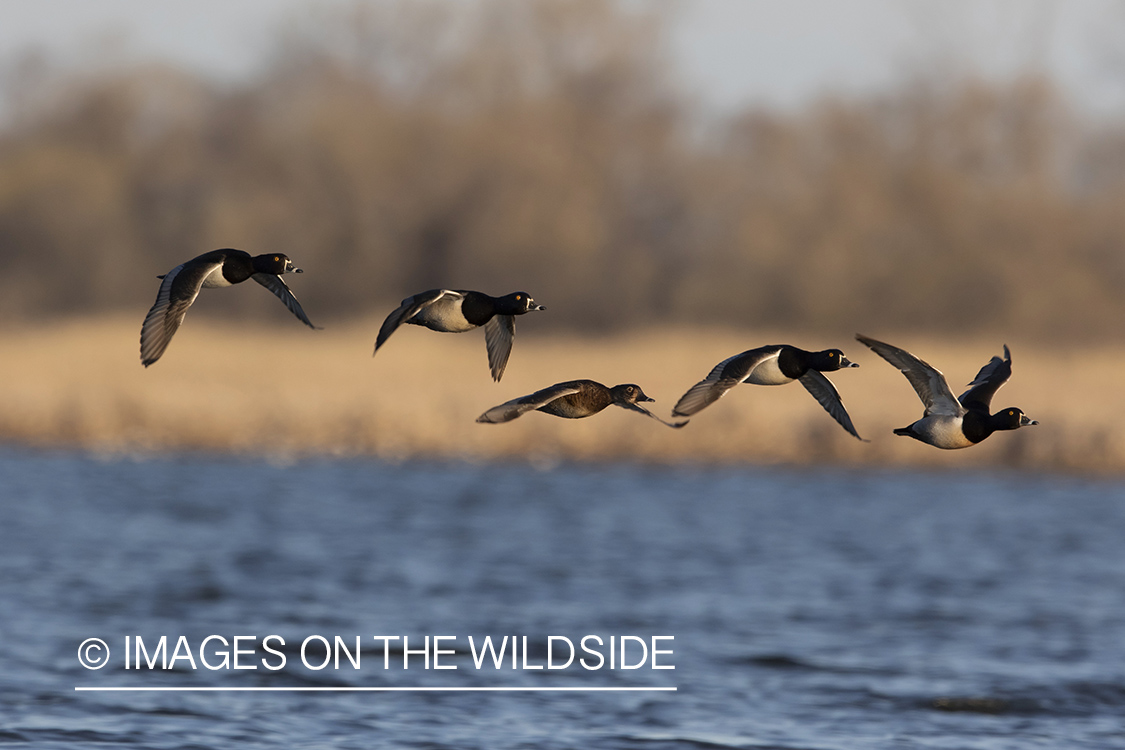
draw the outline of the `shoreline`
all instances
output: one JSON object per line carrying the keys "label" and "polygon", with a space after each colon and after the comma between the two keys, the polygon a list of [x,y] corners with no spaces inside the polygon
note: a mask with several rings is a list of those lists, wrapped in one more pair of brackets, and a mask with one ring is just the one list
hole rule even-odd
{"label": "shoreline", "polygon": [[[8,394],[0,411],[0,443],[39,449],[58,448],[116,455],[204,451],[249,456],[360,458],[548,463],[621,461],[674,466],[802,466],[1031,469],[1053,473],[1106,475],[1125,474],[1125,429],[1114,416],[1125,411],[1125,399],[1111,385],[1115,363],[1125,360],[1125,348],[1078,349],[1070,352],[1012,340],[1014,378],[995,398],[994,409],[1016,404],[1040,423],[959,451],[942,451],[889,433],[921,416],[921,405],[903,376],[859,343],[804,335],[661,328],[595,337],[538,334],[531,322],[519,326],[505,380],[493,384],[487,370],[483,333],[441,334],[405,326],[374,357],[370,356],[378,320],[355,321],[313,333],[290,326],[232,327],[198,316],[187,321],[163,359],[146,370],[135,352],[139,321],[120,317],[69,321],[0,331],[0,380]],[[533,412],[504,425],[477,425],[474,418],[492,406],[563,380],[587,377],[606,383],[635,382],[658,401],[647,406],[666,418],[676,399],[720,360],[745,349],[777,341],[789,341],[807,348],[841,347],[861,367],[830,374],[866,444],[847,435],[797,383],[786,387],[738,387],[676,431],[616,407],[585,420],[564,420]],[[885,336],[941,368],[956,393],[1004,343]],[[1065,403],[1056,396],[1059,368],[1069,373]]]}
{"label": "shoreline", "polygon": [[525,468],[534,471],[550,472],[569,468],[607,470],[622,469],[668,471],[673,473],[706,472],[794,473],[803,472],[822,472],[843,475],[880,473],[938,477],[961,476],[1049,480],[1054,479],[1115,483],[1125,479],[1125,471],[1087,469],[1064,467],[976,463],[961,466],[907,461],[892,463],[819,461],[815,462],[778,461],[770,462],[741,461],[705,462],[693,459],[667,460],[635,456],[608,456],[601,458],[563,458],[516,455],[485,457],[455,454],[392,456],[369,453],[316,452],[298,453],[270,453],[251,450],[235,452],[205,448],[143,449],[134,447],[123,449],[81,445],[16,443],[0,439],[0,453],[54,454],[76,456],[100,462],[142,462],[181,459],[205,462],[256,463],[282,468],[325,462],[372,462],[388,467],[421,467]]}

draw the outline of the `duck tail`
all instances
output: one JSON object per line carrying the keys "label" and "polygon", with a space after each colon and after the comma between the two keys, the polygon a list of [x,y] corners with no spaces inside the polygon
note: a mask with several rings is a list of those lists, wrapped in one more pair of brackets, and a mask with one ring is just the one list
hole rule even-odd
{"label": "duck tail", "polygon": [[893,430],[894,435],[903,436],[913,437],[913,434],[909,426],[902,428],[897,428]]}

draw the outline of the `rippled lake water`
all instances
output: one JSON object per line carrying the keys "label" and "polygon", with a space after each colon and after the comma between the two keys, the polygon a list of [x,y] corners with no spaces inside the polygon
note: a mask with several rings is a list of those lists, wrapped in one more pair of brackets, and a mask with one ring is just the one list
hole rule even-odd
{"label": "rippled lake water", "polygon": [[[0,745],[37,747],[270,748],[841,748],[1125,748],[1125,484],[1046,476],[740,468],[732,469],[565,465],[544,470],[523,466],[312,460],[286,465],[196,455],[128,460],[8,449],[0,452]],[[636,669],[544,669],[548,636],[585,636],[634,636],[671,652]],[[527,665],[475,668],[467,638],[528,636]],[[307,668],[301,662],[301,643],[312,635],[361,647],[361,666]],[[225,688],[569,687],[571,692],[264,692]],[[166,658],[183,636],[184,649],[169,669],[125,668],[125,637],[154,659],[159,638],[167,636]],[[404,635],[419,652],[426,636],[447,635],[441,671],[375,635]],[[107,667],[88,671],[78,661],[79,643],[96,636],[110,651]],[[207,636],[241,637],[241,668],[208,669],[225,649]],[[75,687],[218,688],[222,691],[90,692]],[[603,688],[676,687],[676,692],[591,692]],[[316,640],[305,655],[315,667],[327,654]],[[628,641],[628,660],[642,661],[638,641]]]}

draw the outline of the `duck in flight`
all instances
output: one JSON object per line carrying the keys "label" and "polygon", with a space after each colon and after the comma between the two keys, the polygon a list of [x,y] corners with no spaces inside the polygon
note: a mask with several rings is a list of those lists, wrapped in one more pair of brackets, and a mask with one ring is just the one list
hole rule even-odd
{"label": "duck in flight", "polygon": [[611,388],[592,380],[574,380],[559,383],[526,396],[511,400],[488,410],[477,419],[477,423],[502,423],[511,421],[531,410],[536,410],[559,417],[570,419],[584,418],[599,413],[612,404],[644,414],[670,427],[677,428],[684,426],[688,422],[669,423],[639,405],[638,402],[654,402],[636,384],[621,384]]}
{"label": "duck in flight", "polygon": [[402,323],[420,325],[435,331],[456,333],[465,332],[483,326],[489,363],[493,379],[498,382],[504,373],[511,351],[515,330],[514,317],[533,311],[543,311],[545,307],[537,304],[526,292],[516,292],[500,297],[494,297],[475,291],[434,289],[405,298],[399,307],[388,315],[379,331],[373,355]]}
{"label": "duck in flight", "polygon": [[156,300],[142,324],[140,353],[142,363],[146,368],[161,357],[202,288],[229,287],[251,278],[274,293],[297,318],[311,328],[315,328],[282,278],[285,273],[302,273],[285,254],[265,254],[254,256],[237,249],[220,249],[206,253],[179,265],[166,274],[157,277],[162,280]]}
{"label": "duck in flight", "polygon": [[833,384],[823,373],[858,366],[836,348],[812,353],[789,345],[770,345],[746,351],[718,363],[705,378],[690,389],[679,399],[672,412],[673,416],[692,416],[720,398],[733,387],[741,383],[764,385],[784,385],[798,380],[821,405],[848,433],[861,440]]}
{"label": "duck in flight", "polygon": [[1011,359],[1008,347],[1004,345],[1004,358],[995,356],[983,366],[966,391],[955,398],[943,374],[929,364],[900,348],[857,334],[856,338],[901,371],[912,385],[925,407],[924,416],[907,427],[894,429],[896,435],[907,436],[942,449],[966,448],[981,442],[994,432],[1039,424],[1015,407],[1008,407],[994,414],[990,414],[990,402],[994,395],[1011,377]]}

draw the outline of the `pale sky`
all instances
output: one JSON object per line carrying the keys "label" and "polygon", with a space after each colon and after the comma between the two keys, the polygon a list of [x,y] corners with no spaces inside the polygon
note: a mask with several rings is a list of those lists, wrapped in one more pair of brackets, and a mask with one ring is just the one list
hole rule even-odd
{"label": "pale sky", "polygon": [[[906,69],[939,60],[996,77],[1037,66],[1055,76],[1079,105],[1096,112],[1125,112],[1125,4],[1115,0],[847,0],[678,0],[671,25],[672,48],[687,86],[711,109],[722,112],[750,105],[796,106],[824,92],[871,92],[896,81]],[[124,39],[129,58],[162,58],[216,78],[237,78],[249,75],[267,50],[274,28],[314,6],[352,2],[348,0],[198,0],[187,2],[139,0],[6,0],[0,4],[0,59],[6,60],[35,45],[65,59],[80,60],[89,51]]]}

